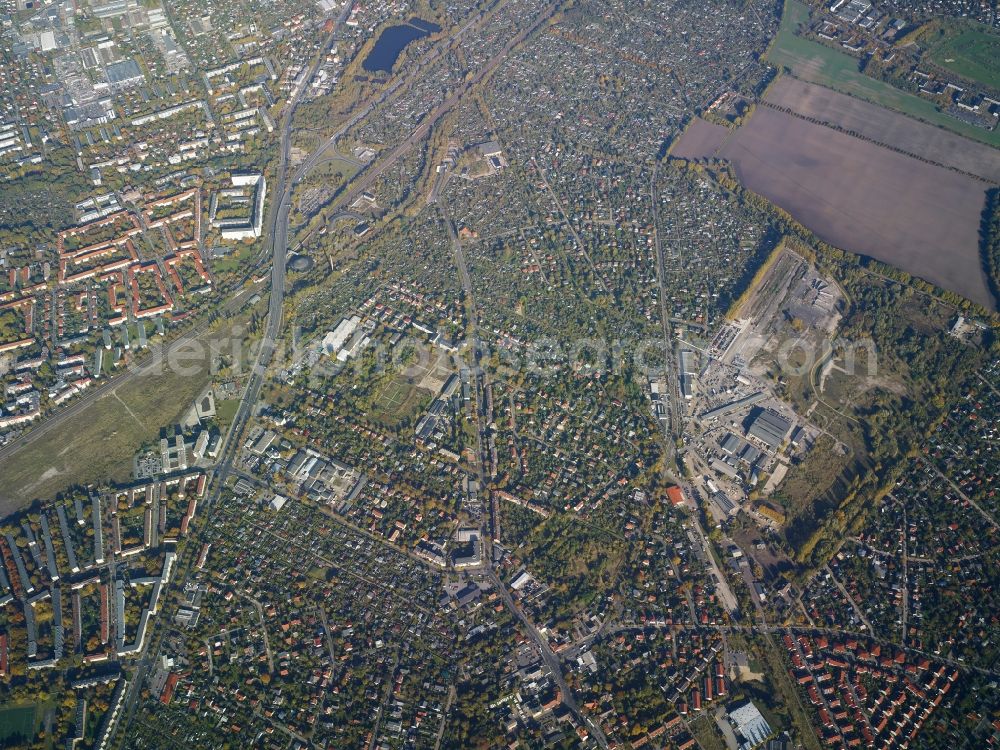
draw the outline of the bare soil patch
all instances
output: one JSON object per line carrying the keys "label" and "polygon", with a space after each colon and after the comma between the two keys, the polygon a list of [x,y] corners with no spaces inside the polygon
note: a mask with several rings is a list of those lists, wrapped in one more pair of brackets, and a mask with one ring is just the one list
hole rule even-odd
{"label": "bare soil patch", "polygon": [[787,75],[781,77],[770,86],[764,100],[768,103],[881,143],[944,166],[952,167],[1000,184],[1000,150],[988,146],[884,108]]}
{"label": "bare soil patch", "polygon": [[669,155],[679,158],[688,159],[694,159],[711,157],[724,143],[731,131],[723,125],[709,122],[700,118],[695,118],[690,124],[679,141],[674,144]]}
{"label": "bare soil patch", "polygon": [[997,305],[989,290],[980,255],[979,230],[988,187],[984,182],[770,108],[760,107],[743,126],[731,134],[717,151],[697,154],[682,142],[680,153],[689,153],[691,158],[717,156],[730,162],[743,185],[783,208],[829,244],[882,261],[995,310]]}

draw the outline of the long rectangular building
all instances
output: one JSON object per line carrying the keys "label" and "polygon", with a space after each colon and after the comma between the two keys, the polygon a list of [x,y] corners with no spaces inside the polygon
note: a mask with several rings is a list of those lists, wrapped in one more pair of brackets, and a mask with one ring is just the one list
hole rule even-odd
{"label": "long rectangular building", "polygon": [[781,445],[793,426],[791,421],[771,411],[763,410],[753,421],[747,433],[751,437],[755,438],[763,443],[773,450],[777,450]]}
{"label": "long rectangular building", "polygon": [[761,391],[748,396],[712,409],[701,414],[700,418],[703,422],[721,418],[740,409],[757,403],[765,398],[765,393]]}
{"label": "long rectangular building", "polygon": [[100,500],[97,495],[92,495],[92,519],[94,535],[94,547],[95,565],[102,565],[105,561]]}
{"label": "long rectangular building", "polygon": [[34,592],[34,588],[31,582],[24,564],[23,559],[12,535],[8,533],[5,537],[13,559],[25,594],[29,595]]}

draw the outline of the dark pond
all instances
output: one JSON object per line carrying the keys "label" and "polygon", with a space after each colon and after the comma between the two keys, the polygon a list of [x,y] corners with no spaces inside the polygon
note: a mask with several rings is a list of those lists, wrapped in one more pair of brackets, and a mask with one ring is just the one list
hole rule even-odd
{"label": "dark pond", "polygon": [[441,31],[441,27],[431,22],[413,17],[405,24],[388,27],[382,32],[368,56],[361,62],[364,70],[371,73],[381,72],[390,73],[404,48],[415,40]]}

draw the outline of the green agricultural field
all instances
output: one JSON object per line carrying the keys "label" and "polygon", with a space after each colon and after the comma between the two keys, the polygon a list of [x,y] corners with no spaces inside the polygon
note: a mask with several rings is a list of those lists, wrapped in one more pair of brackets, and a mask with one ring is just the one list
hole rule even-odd
{"label": "green agricultural field", "polygon": [[34,737],[36,725],[36,709],[34,705],[27,705],[23,706],[8,706],[0,707],[0,747],[14,746],[28,743]]}
{"label": "green agricultural field", "polygon": [[967,28],[951,32],[944,31],[942,39],[932,44],[927,56],[933,63],[962,77],[996,89],[1000,90],[1000,35],[976,28]]}
{"label": "green agricultural field", "polygon": [[[1000,148],[1000,132],[985,130],[958,120],[938,110],[933,103],[918,96],[904,92],[888,84],[866,76],[859,71],[857,59],[840,51],[799,36],[794,32],[809,18],[809,8],[798,0],[786,0],[780,30],[767,54],[768,61],[774,65],[786,67],[797,77],[888,108],[981,142]],[[1000,62],[993,61],[993,65],[1000,70]]]}

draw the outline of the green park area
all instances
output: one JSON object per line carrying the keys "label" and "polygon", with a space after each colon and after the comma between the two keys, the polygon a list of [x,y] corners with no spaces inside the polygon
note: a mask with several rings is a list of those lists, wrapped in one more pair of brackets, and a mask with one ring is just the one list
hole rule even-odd
{"label": "green park area", "polygon": [[325,187],[336,188],[349,181],[356,175],[360,168],[356,162],[338,155],[332,155],[322,161],[305,176],[302,183],[308,187]]}
{"label": "green park area", "polygon": [[24,337],[24,325],[20,315],[14,311],[10,310],[0,314],[0,343],[7,343]]}
{"label": "green park area", "polygon": [[1000,36],[977,26],[959,27],[939,30],[939,38],[932,42],[928,52],[928,58],[936,65],[966,79],[1000,90]]}
{"label": "green park area", "polygon": [[[939,110],[933,102],[900,90],[884,82],[868,77],[860,72],[858,60],[845,53],[798,35],[795,31],[809,20],[809,7],[798,0],[786,0],[779,32],[767,54],[767,60],[775,66],[787,68],[794,76],[890,109],[990,145],[1000,148],[1000,132],[986,130],[958,120]],[[1000,61],[993,59],[991,67],[1000,71]]]}
{"label": "green park area", "polygon": [[[142,445],[158,439],[160,429],[177,423],[191,407],[195,399],[211,381],[212,351],[229,352],[229,324],[199,334],[196,342],[182,354],[163,357],[162,365],[155,363],[156,355],[138,366],[139,372],[124,377],[117,388],[104,393],[67,417],[59,427],[42,434],[26,447],[0,461],[0,515],[14,512],[37,498],[50,497],[72,485],[108,481],[121,482],[130,479],[133,453]],[[241,319],[236,323],[245,325],[245,319]]]}
{"label": "green park area", "polygon": [[27,447],[0,462],[0,513],[13,512],[36,498],[49,497],[74,484],[84,484],[108,480],[120,482],[130,479],[132,454],[141,446],[157,438],[160,428],[176,423],[191,406],[195,398],[209,382],[207,366],[204,371],[188,376],[170,372],[134,376],[115,391],[105,394],[68,418],[60,428],[47,432]]}

